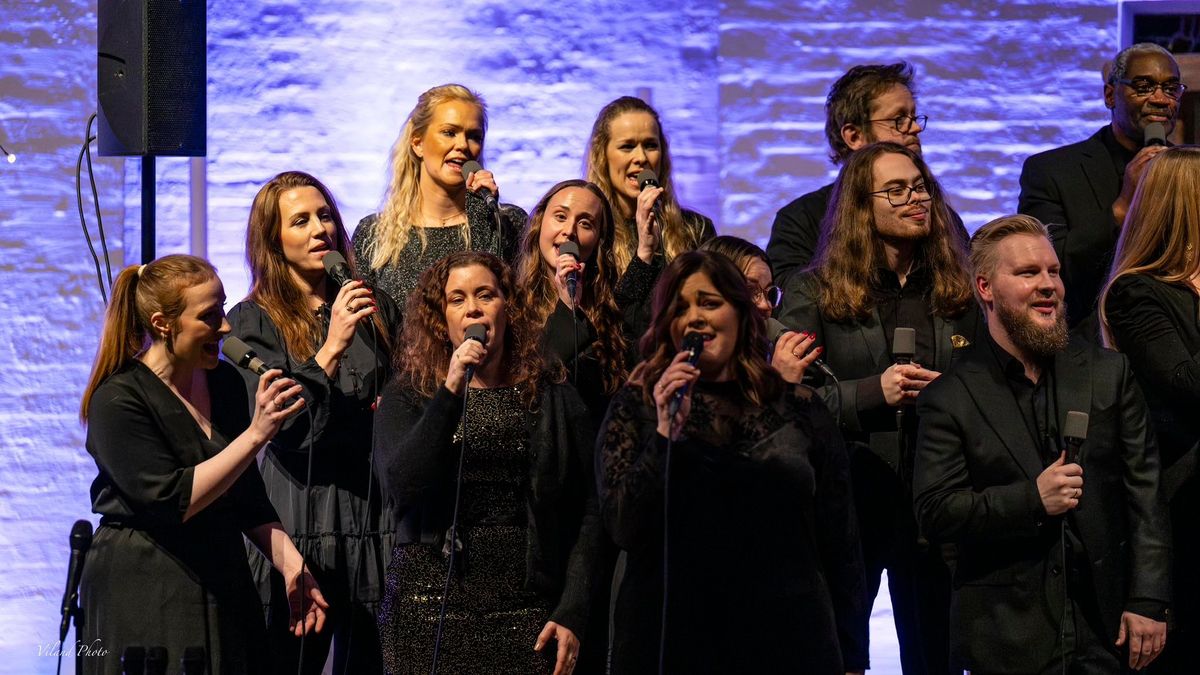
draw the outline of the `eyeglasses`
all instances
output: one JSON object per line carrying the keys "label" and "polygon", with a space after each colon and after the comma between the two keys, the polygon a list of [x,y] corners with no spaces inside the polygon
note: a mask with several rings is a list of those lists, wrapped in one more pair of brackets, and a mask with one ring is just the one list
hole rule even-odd
{"label": "eyeglasses", "polygon": [[902,114],[894,118],[872,119],[867,121],[878,123],[885,123],[889,122],[893,124],[898,133],[903,133],[920,132],[924,130],[927,124],[928,116],[924,115],[911,116]]}
{"label": "eyeglasses", "polygon": [[920,183],[910,186],[895,186],[882,190],[869,193],[876,196],[885,196],[891,206],[903,206],[909,203],[913,195],[916,195],[918,202],[930,201],[931,197],[927,187],[924,183]]}
{"label": "eyeglasses", "polygon": [[750,285],[752,301],[756,303],[760,302],[765,298],[766,302],[773,308],[778,306],[782,298],[783,293],[781,288],[773,285],[763,289]]}
{"label": "eyeglasses", "polygon": [[1161,89],[1164,95],[1174,99],[1180,99],[1187,88],[1183,83],[1175,81],[1161,83],[1148,79],[1139,78],[1134,80],[1128,80],[1122,79],[1117,82],[1123,84],[1131,88],[1136,96],[1141,97],[1147,97],[1152,96],[1156,89]]}

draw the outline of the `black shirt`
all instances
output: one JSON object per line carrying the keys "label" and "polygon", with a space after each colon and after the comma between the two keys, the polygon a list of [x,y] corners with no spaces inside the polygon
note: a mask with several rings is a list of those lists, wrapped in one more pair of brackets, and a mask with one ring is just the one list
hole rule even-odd
{"label": "black shirt", "polygon": [[1115,173],[1118,178],[1118,184],[1123,184],[1123,179],[1125,168],[1134,157],[1137,151],[1132,151],[1126,148],[1117,141],[1110,125],[1103,127],[1100,133],[1100,137],[1109,154],[1112,161]]}
{"label": "black shirt", "polygon": [[1057,398],[1054,394],[1054,373],[1053,362],[1042,364],[1042,375],[1035,384],[1025,375],[1025,368],[1021,361],[1006,351],[988,334],[988,341],[1020,410],[1027,431],[1036,444],[1044,467],[1052,464],[1061,453],[1057,425]]}

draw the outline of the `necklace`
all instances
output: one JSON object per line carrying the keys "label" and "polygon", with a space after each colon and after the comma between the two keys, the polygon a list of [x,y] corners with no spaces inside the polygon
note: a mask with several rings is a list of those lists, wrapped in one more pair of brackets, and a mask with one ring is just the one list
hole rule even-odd
{"label": "necklace", "polygon": [[[457,224],[452,221],[462,218],[465,222],[466,214],[463,208],[447,216],[431,216],[427,214],[423,214],[425,221],[425,227],[446,227],[450,224]],[[436,221],[436,225],[432,224]]]}

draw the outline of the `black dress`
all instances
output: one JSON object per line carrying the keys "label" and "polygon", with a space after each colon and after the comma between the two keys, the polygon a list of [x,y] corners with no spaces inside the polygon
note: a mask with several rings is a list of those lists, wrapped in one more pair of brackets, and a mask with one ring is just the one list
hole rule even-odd
{"label": "black dress", "polygon": [[[669,673],[797,673],[828,675],[866,668],[869,614],[846,453],[828,412],[806,387],[791,388],[764,408],[746,403],[734,382],[712,383],[698,382],[682,437],[674,443],[671,461],[669,579],[666,666]],[[643,401],[641,387],[627,386],[615,396],[599,442],[598,468],[603,517],[618,544],[628,552],[627,567],[616,605],[612,672],[624,674],[657,673],[662,595],[663,477],[666,440],[657,433],[655,409]]]}
{"label": "black dress", "polygon": [[378,269],[372,269],[371,255],[377,240],[378,214],[368,216],[360,221],[353,234],[353,246],[358,268],[364,281],[373,287],[383,289],[403,308],[423,272],[434,263],[452,253],[465,250],[475,250],[493,253],[509,263],[513,261],[519,237],[528,216],[520,207],[510,204],[499,204],[499,232],[497,228],[497,211],[487,206],[486,201],[469,191],[466,198],[467,223],[470,233],[470,246],[464,239],[461,227],[456,226],[421,228],[426,238],[423,246],[417,227],[413,229],[397,263]]}
{"label": "black dress", "polygon": [[[267,447],[261,467],[268,494],[298,550],[302,553],[331,605],[331,629],[305,639],[305,671],[320,672],[331,639],[337,639],[337,660],[349,658],[353,673],[381,672],[374,620],[382,596],[383,578],[394,545],[395,525],[373,473],[371,458],[372,407],[377,391],[390,379],[390,355],[385,347],[377,348],[372,324],[360,321],[352,343],[343,354],[334,377],[329,377],[313,357],[298,363],[285,350],[279,330],[260,306],[245,300],[228,312],[233,334],[247,343],[270,367],[281,367],[302,386],[308,410],[291,417]],[[294,672],[299,641],[286,632],[288,606],[282,577],[256,549],[250,551],[251,566],[270,615],[272,659],[280,672]],[[394,341],[400,322],[398,309],[384,293],[375,294],[382,319]],[[256,391],[259,377],[241,369],[247,391]],[[330,318],[328,305],[318,310],[326,335]],[[307,519],[304,512],[304,485],[309,484]],[[343,652],[347,639],[354,654]],[[313,452],[309,477],[309,444]]]}
{"label": "black dress", "polygon": [[[582,403],[568,385],[549,386],[536,413],[526,410],[517,387],[471,390],[468,397],[467,454],[464,469],[456,561],[439,657],[440,672],[552,673],[557,646],[553,641],[540,654],[531,650],[546,621],[553,620],[582,637],[594,575],[592,565],[599,528],[590,461],[592,439]],[[461,413],[463,400],[441,386],[433,400],[423,399],[393,382],[385,392],[377,422],[376,458],[385,485],[406,524],[413,526],[415,543],[398,547],[388,571],[388,587],[378,623],[388,673],[425,673],[430,667],[446,570],[455,473],[462,439]]]}
{"label": "black dress", "polygon": [[126,647],[166,647],[168,663],[178,664],[187,647],[203,647],[209,673],[224,675],[263,673],[260,647],[264,632],[261,608],[246,559],[243,532],[279,520],[267,497],[257,468],[252,463],[223,495],[184,523],[183,517],[190,503],[194,467],[219,452],[249,425],[247,395],[232,365],[222,362],[207,375],[211,402],[212,437],[206,437],[180,399],[146,366],[135,359],[104,381],[91,398],[86,445],[100,472],[91,487],[93,511],[103,516],[86,559],[81,588],[81,602],[84,613],[83,643],[97,642],[107,653],[83,659],[85,672],[115,675],[123,672],[121,658]]}
{"label": "black dress", "polygon": [[1196,536],[1196,516],[1200,511],[1200,447],[1200,415],[1196,414],[1200,401],[1200,296],[1185,284],[1166,283],[1143,274],[1123,276],[1113,282],[1103,307],[1118,348],[1128,356],[1133,373],[1144,393],[1159,444],[1162,464],[1162,488],[1169,502],[1172,527],[1172,612],[1174,619],[1167,645],[1156,665],[1165,672],[1192,672],[1200,652],[1200,581],[1195,572],[1200,565],[1200,541]]}

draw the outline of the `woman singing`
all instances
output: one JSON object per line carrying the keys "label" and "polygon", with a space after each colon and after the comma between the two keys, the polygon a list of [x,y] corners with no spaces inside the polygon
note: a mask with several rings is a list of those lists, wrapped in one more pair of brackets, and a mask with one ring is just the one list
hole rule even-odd
{"label": "woman singing", "polygon": [[[542,338],[548,354],[562,362],[598,424],[607,409],[609,399],[625,380],[624,356],[627,343],[614,293],[618,277],[614,252],[614,225],[608,202],[596,185],[578,179],[559,182],[541,198],[532,213],[518,254],[517,275],[523,306],[530,310],[535,325],[543,326]],[[571,241],[579,247],[579,258],[560,252],[560,246]],[[571,297],[569,277],[573,272],[576,276],[576,293]]]}
{"label": "woman singing", "polygon": [[[428,673],[439,633],[439,665],[447,672],[571,673],[577,660],[595,574],[593,563],[600,534],[592,466],[593,434],[585,407],[575,391],[543,367],[538,329],[515,300],[515,277],[499,258],[486,253],[459,252],[442,259],[425,272],[408,302],[396,377],[385,390],[376,421],[375,458],[385,490],[399,518],[414,534],[414,543],[397,547],[388,571],[388,589],[379,620],[385,662],[390,673]],[[438,620],[451,550],[455,567],[442,629]],[[456,476],[462,476],[456,535],[450,538],[456,501]],[[465,338],[478,325],[487,333],[484,342]]]}
{"label": "woman singing", "polygon": [[1167,647],[1158,661],[1166,672],[1188,672],[1194,668],[1200,645],[1200,585],[1194,572],[1200,564],[1200,549],[1195,538],[1195,519],[1200,510],[1200,484],[1196,471],[1200,423],[1200,291],[1200,193],[1200,146],[1176,146],[1165,150],[1152,160],[1135,193],[1117,244],[1110,279],[1099,301],[1105,344],[1126,354],[1146,399],[1159,441],[1165,497],[1170,501],[1173,534],[1172,625]]}
{"label": "woman singing", "polygon": [[[601,109],[594,123],[588,143],[586,161],[586,178],[601,188],[613,207],[617,221],[614,242],[617,270],[622,276],[616,292],[618,302],[624,310],[631,335],[641,336],[649,322],[649,295],[664,265],[676,256],[693,249],[715,234],[712,220],[698,213],[682,208],[678,203],[672,180],[672,164],[668,142],[656,110],[640,98],[625,96],[611,102]],[[641,189],[638,177],[645,169],[655,172],[659,186]]]}
{"label": "woman singing", "polygon": [[[667,528],[669,535],[665,672],[778,672],[832,674],[866,668],[868,612],[846,452],[828,411],[809,389],[787,385],[767,363],[764,323],[737,268],[723,255],[699,251],[682,254],[669,264],[655,289],[652,325],[640,344],[646,360],[633,371],[630,383],[614,397],[599,445],[599,481],[603,518],[618,544],[628,552],[628,565],[616,604],[613,673],[658,673],[663,589],[664,509],[667,438],[672,440]],[[703,347],[694,366],[680,347],[687,333],[703,336]],[[683,392],[677,415],[670,417],[671,401]]]}
{"label": "woman singing", "polygon": [[92,374],[82,399],[81,418],[87,425],[86,447],[100,471],[91,488],[93,510],[103,516],[87,557],[81,592],[85,620],[83,642],[101,644],[107,656],[84,659],[85,672],[113,675],[123,672],[122,658],[127,647],[165,647],[168,662],[178,664],[187,648],[202,647],[205,673],[255,675],[269,667],[261,649],[264,632],[261,607],[245,556],[245,534],[281,573],[290,607],[289,629],[296,634],[322,630],[327,603],[281,524],[265,492],[254,458],[285,421],[303,409],[300,385],[273,369],[259,377],[251,401],[233,366],[219,360],[219,343],[230,330],[223,311],[224,290],[213,266],[200,258],[173,254],[141,266],[126,268],[117,278]]}
{"label": "woman singing", "polygon": [[[312,413],[291,418],[269,444],[261,469],[268,493],[292,539],[305,556],[331,604],[332,632],[304,640],[303,672],[320,673],[333,641],[335,673],[382,673],[375,617],[382,594],[383,576],[394,541],[394,525],[373,475],[370,456],[374,401],[390,375],[390,342],[399,323],[399,313],[391,299],[354,280],[338,288],[326,273],[322,258],[333,251],[353,260],[340,213],[329,189],[309,174],[294,171],[278,174],[260,189],[253,202],[247,228],[246,253],[253,283],[248,297],[228,314],[233,334],[248,344],[266,363],[283,367],[299,384]],[[252,568],[270,606],[270,656],[277,673],[297,673],[301,642],[282,630],[286,607],[281,580],[261,556],[251,553]],[[255,385],[252,375],[244,370],[248,386]]]}
{"label": "woman singing", "polygon": [[463,171],[464,162],[481,160],[487,125],[487,111],[482,97],[459,84],[445,84],[423,92],[410,113],[391,152],[391,175],[382,212],[362,219],[354,233],[354,249],[366,282],[402,302],[416,285],[421,272],[449,253],[464,250],[488,251],[511,262],[526,214],[517,206],[495,202],[490,206],[483,193],[498,197],[500,191],[491,172],[484,170],[473,173],[468,181]]}

